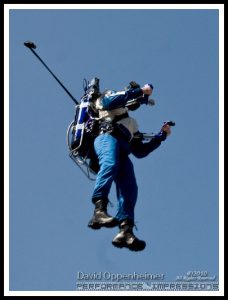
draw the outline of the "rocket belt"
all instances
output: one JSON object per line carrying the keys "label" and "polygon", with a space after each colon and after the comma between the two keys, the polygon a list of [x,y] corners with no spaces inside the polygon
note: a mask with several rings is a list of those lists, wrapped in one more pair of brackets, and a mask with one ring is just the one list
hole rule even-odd
{"label": "rocket belt", "polygon": [[99,128],[99,135],[101,135],[107,133],[108,133],[117,138],[121,138],[129,142],[131,139],[131,134],[127,128],[123,125],[121,124],[117,124],[117,122],[125,118],[129,117],[128,113],[126,113],[116,116],[115,117],[113,120],[106,119],[102,120],[101,121]]}

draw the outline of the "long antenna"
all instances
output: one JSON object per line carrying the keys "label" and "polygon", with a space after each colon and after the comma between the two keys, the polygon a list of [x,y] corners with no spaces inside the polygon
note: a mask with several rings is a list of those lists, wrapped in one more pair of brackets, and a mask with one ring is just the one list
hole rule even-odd
{"label": "long antenna", "polygon": [[34,43],[30,41],[26,41],[25,43],[24,41],[24,45],[32,51],[32,52],[39,60],[49,72],[56,80],[61,86],[74,102],[77,106],[79,103],[68,90],[56,76],[50,69],[37,53],[36,54],[35,50],[33,50],[37,48],[35,44]]}

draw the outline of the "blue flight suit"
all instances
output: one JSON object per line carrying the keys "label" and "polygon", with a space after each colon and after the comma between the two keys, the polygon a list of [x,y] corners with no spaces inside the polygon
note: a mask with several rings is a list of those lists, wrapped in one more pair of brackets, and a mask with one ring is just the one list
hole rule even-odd
{"label": "blue flight suit", "polygon": [[[94,142],[94,148],[98,158],[100,168],[98,172],[92,197],[92,201],[95,203],[97,199],[107,199],[113,182],[114,181],[116,185],[116,190],[118,202],[118,208],[115,218],[121,221],[127,219],[134,221],[134,210],[137,199],[138,191],[133,165],[128,155],[131,153],[138,158],[142,158],[146,156],[155,149],[160,146],[161,142],[166,139],[166,132],[162,131],[155,135],[150,141],[151,142],[144,143],[138,138],[128,139],[122,135],[116,134],[115,131],[112,133],[103,133],[97,136]],[[104,110],[112,111],[114,109],[125,106],[128,101],[137,98],[142,97],[141,103],[144,102],[142,89],[138,88],[137,89],[114,93],[105,96],[101,101]]]}

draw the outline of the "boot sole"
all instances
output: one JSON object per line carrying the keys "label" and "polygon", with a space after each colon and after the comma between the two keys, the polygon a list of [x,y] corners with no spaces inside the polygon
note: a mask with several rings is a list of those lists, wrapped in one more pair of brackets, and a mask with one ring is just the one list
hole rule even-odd
{"label": "boot sole", "polygon": [[97,230],[101,228],[102,227],[98,224],[93,224],[95,223],[91,224],[88,224],[88,227],[92,229]]}
{"label": "boot sole", "polygon": [[105,223],[101,224],[103,223],[97,223],[93,222],[93,223],[88,224],[88,228],[89,227],[96,230],[100,229],[101,227],[110,228],[111,228],[115,227],[119,224],[114,222],[109,224]]}
{"label": "boot sole", "polygon": [[131,245],[129,245],[125,243],[118,242],[112,241],[113,246],[117,247],[118,248],[124,248],[124,247],[132,251],[136,251],[135,252],[144,250],[146,246],[146,243],[141,245],[141,247],[134,245],[134,243]]}
{"label": "boot sole", "polygon": [[118,248],[122,248],[125,246],[123,244],[118,242],[112,241],[113,246],[117,247]]}

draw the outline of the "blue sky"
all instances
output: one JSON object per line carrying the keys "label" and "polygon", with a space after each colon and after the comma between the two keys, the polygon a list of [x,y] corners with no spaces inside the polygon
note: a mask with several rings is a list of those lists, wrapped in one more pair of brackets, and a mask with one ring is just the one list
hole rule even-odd
{"label": "blue sky", "polygon": [[[101,10],[53,9],[11,9],[9,15],[9,56],[10,60],[9,121],[9,176],[9,261],[9,287],[11,291],[75,291],[77,272],[144,273],[165,274],[165,281],[175,281],[177,276],[184,275],[189,271],[206,271],[218,281],[219,269],[219,135],[219,9],[173,9],[138,9],[134,10],[110,9]],[[144,106],[130,114],[137,119],[141,132],[157,132],[165,120],[172,120],[176,122],[171,135],[158,149],[145,159],[132,158],[139,188],[139,195],[135,213],[138,230],[134,233],[148,243],[146,249],[139,253],[113,248],[111,241],[119,230],[115,228],[95,231],[88,228],[87,224],[93,213],[91,198],[94,183],[86,178],[69,157],[66,142],[66,130],[74,115],[74,105],[70,98],[29,50],[22,44],[27,40],[32,40],[37,46],[36,51],[74,96],[78,100],[83,94],[82,79],[100,78],[101,89],[109,88],[121,91],[132,79],[142,84],[150,82],[154,85],[153,97],[157,104],[152,107]],[[114,216],[116,209],[115,189],[113,185],[110,198],[114,206],[108,209]]]}

